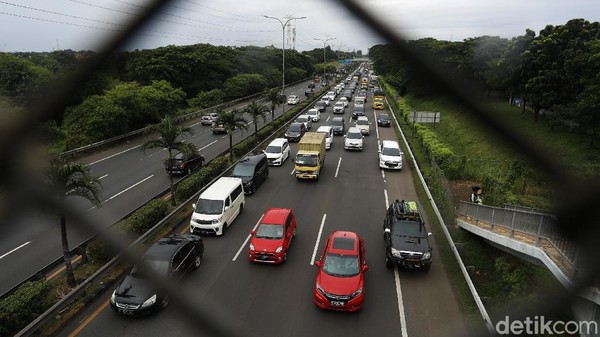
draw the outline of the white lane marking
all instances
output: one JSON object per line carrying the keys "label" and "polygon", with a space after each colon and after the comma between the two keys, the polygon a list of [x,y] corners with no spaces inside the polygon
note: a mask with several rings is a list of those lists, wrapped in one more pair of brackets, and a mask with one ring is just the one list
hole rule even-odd
{"label": "white lane marking", "polygon": [[310,265],[314,265],[314,263],[317,251],[319,246],[320,240],[324,226],[327,214],[324,214],[320,225],[319,231],[317,236],[313,253],[311,258]]}
{"label": "white lane marking", "polygon": [[104,175],[98,178],[98,180],[100,180],[107,177],[109,175],[107,174]]}
{"label": "white lane marking", "polygon": [[381,170],[381,173],[384,183],[386,182],[385,175],[385,171],[383,169],[379,169]]}
{"label": "white lane marking", "polygon": [[[147,180],[151,179],[154,175],[151,175],[134,184],[118,193],[110,197],[101,203],[103,204],[111,200],[124,193],[142,183],[146,181]],[[94,208],[93,206],[90,210]]]}
{"label": "white lane marking", "polygon": [[394,269],[394,275],[397,294],[398,306],[400,319],[401,323],[401,327],[402,337],[408,337],[408,333],[407,330],[405,313],[403,303],[401,287],[399,275],[397,266]]}
{"label": "white lane marking", "polygon": [[[251,237],[251,233],[250,235],[249,233],[247,237],[233,258],[232,261],[235,262],[238,257],[246,246]],[[253,228],[255,231],[258,226],[264,215],[263,213]]]}
{"label": "white lane marking", "polygon": [[203,150],[208,147],[217,142],[219,140],[216,140],[199,149],[199,151]]}
{"label": "white lane marking", "polygon": [[389,204],[388,194],[386,189],[384,189],[384,196],[385,204],[384,206],[387,211]]}
{"label": "white lane marking", "polygon": [[167,150],[166,148],[163,148],[155,152],[148,155],[143,156],[145,157],[140,158],[140,160],[144,160],[149,157],[151,157],[164,151],[168,151]]}
{"label": "white lane marking", "polygon": [[140,147],[142,145],[138,145],[133,147],[122,151],[106,157],[93,162],[88,165],[93,165],[100,162],[116,156],[124,153],[136,148]]}
{"label": "white lane marking", "polygon": [[379,129],[377,121],[377,119],[375,111],[373,112],[374,118],[374,120],[376,127],[377,140],[379,141],[380,139]]}
{"label": "white lane marking", "polygon": [[0,256],[0,259],[2,259],[12,253],[18,250],[18,249],[22,248],[30,243],[32,241],[29,241],[19,246],[4,254]]}
{"label": "white lane marking", "polygon": [[290,175],[293,175],[295,172],[295,167],[294,167],[291,172]]}
{"label": "white lane marking", "polygon": [[340,157],[338,163],[335,174],[335,176],[333,177],[337,178],[340,166],[341,166],[342,157]]}
{"label": "white lane marking", "polygon": [[328,116],[326,120],[326,122],[329,122],[331,116]]}

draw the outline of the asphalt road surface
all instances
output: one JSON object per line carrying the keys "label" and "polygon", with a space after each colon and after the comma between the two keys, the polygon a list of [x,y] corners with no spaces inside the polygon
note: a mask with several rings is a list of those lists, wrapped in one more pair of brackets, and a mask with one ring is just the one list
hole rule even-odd
{"label": "asphalt road surface", "polygon": [[[327,151],[323,174],[318,181],[298,181],[293,175],[293,164],[289,159],[280,167],[270,167],[270,176],[255,194],[247,197],[245,209],[223,237],[204,237],[205,251],[202,267],[188,276],[181,288],[187,298],[195,302],[205,304],[227,322],[227,327],[240,336],[468,336],[466,324],[435,246],[444,237],[433,237],[433,264],[430,272],[386,268],[382,225],[387,205],[395,199],[417,199],[415,187],[406,157],[402,171],[383,171],[378,166],[377,144],[379,139],[397,139],[392,128],[376,128],[375,111],[369,108],[367,115],[371,123],[371,136],[366,136],[364,150],[355,152],[343,150],[343,136],[336,136],[331,149]],[[332,231],[344,229],[359,233],[365,240],[367,265],[364,309],[355,313],[333,312],[317,308],[313,302],[313,289],[317,270],[313,263],[320,255],[326,238]],[[63,336],[208,336],[207,332],[187,323],[173,303],[163,311],[143,318],[121,317],[108,307],[109,291],[94,305],[63,331]],[[268,207],[290,207],[297,217],[297,234],[289,249],[287,262],[278,266],[249,263],[247,255],[249,233]],[[327,125],[333,113],[330,106],[320,122],[313,124],[313,131],[320,125]],[[344,116],[351,125],[349,106]],[[292,144],[292,156],[296,151],[296,144]]]}

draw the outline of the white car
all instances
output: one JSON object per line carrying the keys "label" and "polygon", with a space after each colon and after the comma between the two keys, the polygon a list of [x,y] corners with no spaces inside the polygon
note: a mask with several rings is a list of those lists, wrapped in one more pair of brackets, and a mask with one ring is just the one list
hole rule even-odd
{"label": "white car", "polygon": [[310,117],[311,117],[313,122],[317,122],[320,121],[321,115],[321,113],[315,108],[309,110],[305,113]]}
{"label": "white car", "polygon": [[348,98],[346,97],[342,97],[337,101],[343,103],[346,108],[348,105]]}
{"label": "white car", "polygon": [[328,151],[330,149],[333,142],[333,137],[334,139],[333,132],[333,128],[330,126],[319,126],[319,127],[316,131],[316,132],[321,133],[325,133],[326,137],[325,147]]}
{"label": "white car", "polygon": [[335,91],[330,91],[325,95],[329,97],[331,101],[334,101],[337,95]]}
{"label": "white car", "polygon": [[370,133],[370,124],[371,124],[366,116],[359,116],[356,121],[355,123],[355,127],[359,129],[364,135],[369,135]]}
{"label": "white car", "polygon": [[321,98],[321,101],[325,102],[326,106],[329,106],[331,102],[330,96],[326,95]]}
{"label": "white car", "polygon": [[378,152],[379,152],[379,167],[382,168],[401,170],[402,168],[402,157],[403,153],[401,150],[397,141],[387,140],[383,140],[380,145]]}
{"label": "white car", "polygon": [[338,101],[339,102],[336,102],[333,108],[333,113],[336,114],[342,114],[345,112],[345,108],[346,108],[343,103]]}
{"label": "white car", "polygon": [[305,114],[298,116],[295,121],[304,124],[306,130],[310,130],[312,126],[312,118],[309,116]]}
{"label": "white car", "polygon": [[281,166],[284,162],[290,155],[291,150],[287,139],[283,138],[276,138],[271,142],[263,152],[265,153],[269,165],[276,165]]}
{"label": "white car", "polygon": [[296,95],[289,95],[287,100],[287,104],[290,105],[295,105],[299,103],[300,101],[299,97]]}
{"label": "white car", "polygon": [[205,115],[201,117],[201,125],[212,125],[213,119],[210,115]]}
{"label": "white car", "polygon": [[364,137],[360,129],[359,129],[355,127],[350,127],[344,137],[344,149],[349,150],[357,150],[362,151],[363,147],[363,139]]}

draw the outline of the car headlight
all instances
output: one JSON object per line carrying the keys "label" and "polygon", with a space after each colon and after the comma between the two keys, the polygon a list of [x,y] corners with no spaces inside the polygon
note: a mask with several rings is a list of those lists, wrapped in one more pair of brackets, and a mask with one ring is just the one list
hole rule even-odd
{"label": "car headlight", "polygon": [[279,246],[276,250],[275,252],[278,254],[281,253],[281,252],[283,248],[283,246]]}
{"label": "car headlight", "polygon": [[253,244],[250,244],[249,247],[250,250],[253,251],[255,250],[255,248]]}
{"label": "car headlight", "polygon": [[141,308],[145,308],[153,305],[154,304],[155,304],[157,296],[156,297],[156,294],[147,299],[142,305]]}
{"label": "car headlight", "polygon": [[327,293],[321,288],[321,286],[317,283],[316,283],[316,287],[319,292],[324,295]]}
{"label": "car headlight", "polygon": [[221,218],[216,218],[218,219],[214,219],[210,222],[213,224],[216,224],[220,222],[221,220]]}
{"label": "car headlight", "polygon": [[431,252],[425,252],[422,257],[422,260],[427,260],[431,258]]}
{"label": "car headlight", "polygon": [[115,289],[112,294],[110,298],[110,302],[114,304],[116,303],[116,289]]}
{"label": "car headlight", "polygon": [[352,298],[359,296],[362,293],[363,289],[362,287],[360,288],[351,295]]}
{"label": "car headlight", "polygon": [[391,252],[393,256],[397,257],[401,257],[401,255],[400,250],[393,248],[391,248]]}

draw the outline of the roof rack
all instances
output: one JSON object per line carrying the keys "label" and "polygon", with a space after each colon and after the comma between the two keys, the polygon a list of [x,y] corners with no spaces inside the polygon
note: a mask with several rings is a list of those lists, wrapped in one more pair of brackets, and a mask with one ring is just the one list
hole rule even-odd
{"label": "roof rack", "polygon": [[422,221],[418,208],[416,201],[410,201],[400,200],[396,199],[392,204],[394,211],[395,216],[400,220],[411,220]]}

